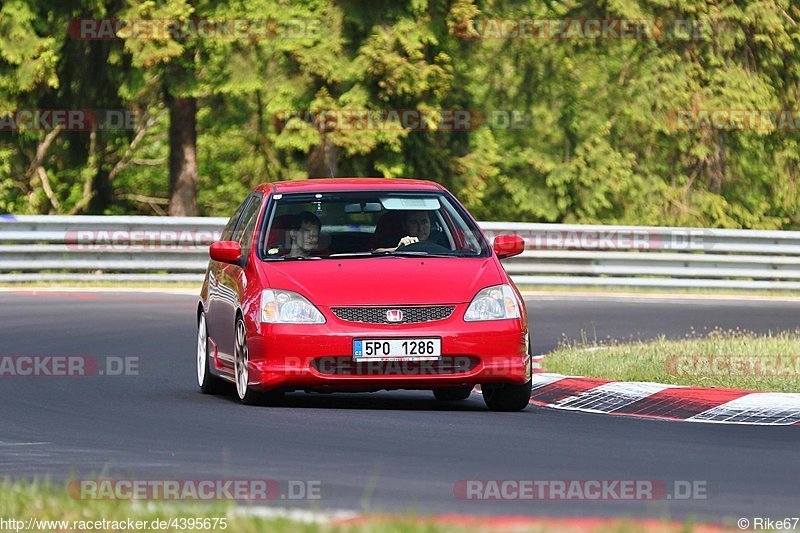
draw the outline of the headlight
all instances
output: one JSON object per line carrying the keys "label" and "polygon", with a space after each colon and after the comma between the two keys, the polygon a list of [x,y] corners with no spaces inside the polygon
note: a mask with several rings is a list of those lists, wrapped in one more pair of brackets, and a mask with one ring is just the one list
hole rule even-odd
{"label": "headlight", "polygon": [[464,321],[481,321],[520,318],[520,310],[517,298],[512,288],[508,285],[504,284],[486,288],[477,293],[470,304],[465,314]]}
{"label": "headlight", "polygon": [[291,291],[266,289],[261,293],[261,323],[285,324],[289,323],[294,324],[309,323],[322,324],[327,321],[317,308],[301,295]]}

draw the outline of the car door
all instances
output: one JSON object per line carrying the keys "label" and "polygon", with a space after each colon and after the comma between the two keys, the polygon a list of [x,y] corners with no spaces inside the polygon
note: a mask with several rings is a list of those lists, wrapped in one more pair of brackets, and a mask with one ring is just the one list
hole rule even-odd
{"label": "car door", "polygon": [[244,265],[249,253],[257,220],[261,209],[262,197],[260,193],[253,193],[248,197],[248,201],[236,226],[231,240],[238,242],[242,248],[242,260],[240,265],[227,264],[221,265],[218,290],[220,296],[219,301],[219,335],[217,341],[220,352],[232,358],[234,351],[236,311],[240,306],[245,273]]}
{"label": "car door", "polygon": [[[208,290],[207,321],[208,335],[216,345],[221,359],[227,363],[232,363],[229,352],[222,341],[230,335],[227,330],[233,327],[228,324],[228,317],[226,299],[230,299],[230,294],[225,290],[225,286],[222,282],[227,274],[226,269],[229,265],[212,260],[209,264],[209,277]],[[237,208],[229,220],[221,235],[220,240],[225,241],[234,240],[235,232],[244,211],[252,199],[249,195]]]}

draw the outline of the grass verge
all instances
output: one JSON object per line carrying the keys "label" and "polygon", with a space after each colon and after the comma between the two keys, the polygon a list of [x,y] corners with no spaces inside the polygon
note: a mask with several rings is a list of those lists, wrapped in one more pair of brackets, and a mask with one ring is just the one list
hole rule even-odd
{"label": "grass verge", "polygon": [[[80,500],[71,498],[67,492],[48,482],[6,481],[0,482],[0,531],[19,531],[32,530],[65,532],[92,531],[111,532],[122,531],[221,531],[241,533],[267,532],[272,533],[424,533],[473,533],[478,531],[523,531],[537,533],[582,533],[589,531],[596,533],[632,533],[645,530],[642,523],[622,519],[590,523],[580,520],[544,519],[538,524],[509,521],[496,527],[488,521],[473,521],[459,516],[443,523],[412,515],[398,516],[380,515],[347,523],[316,523],[290,518],[262,518],[254,516],[241,516],[242,508],[229,504],[212,504],[148,502],[142,503],[114,500]],[[722,528],[684,523],[660,522],[653,519],[646,530],[666,533],[722,531]],[[164,527],[153,527],[154,521],[167,521]],[[11,519],[22,522],[18,525],[10,523]],[[201,524],[207,519],[206,527],[191,525]]]}
{"label": "grass verge", "polygon": [[543,366],[545,372],[627,381],[645,381],[689,386],[730,388],[761,391],[784,392],[800,392],[800,330],[769,335],[760,335],[740,330],[726,331],[716,329],[701,338],[691,333],[684,339],[676,340],[659,339],[648,341],[622,343],[584,340],[572,343],[563,343],[558,349],[544,357]]}

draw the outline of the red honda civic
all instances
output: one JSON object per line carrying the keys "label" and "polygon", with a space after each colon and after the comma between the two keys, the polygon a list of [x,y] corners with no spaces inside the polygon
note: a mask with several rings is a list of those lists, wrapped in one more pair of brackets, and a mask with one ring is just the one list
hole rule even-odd
{"label": "red honda civic", "polygon": [[438,401],[466,400],[478,383],[488,409],[502,411],[522,410],[529,404],[532,366],[526,312],[522,297],[498,260],[521,253],[525,242],[518,236],[497,236],[492,246],[463,206],[442,186],[425,180],[354,178],[309,180],[264,184],[253,190],[232,215],[219,241],[213,244],[197,310],[197,378],[203,393],[223,393],[233,382],[239,399],[246,404],[273,403],[288,391],[330,392],[406,389],[432,390]]}

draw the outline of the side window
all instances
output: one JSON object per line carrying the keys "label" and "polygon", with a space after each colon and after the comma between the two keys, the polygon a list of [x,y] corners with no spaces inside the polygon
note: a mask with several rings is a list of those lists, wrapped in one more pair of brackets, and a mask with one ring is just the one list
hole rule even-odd
{"label": "side window", "polygon": [[240,243],[242,250],[242,257],[247,257],[254,238],[256,222],[262,205],[262,198],[258,195],[253,195],[251,201],[245,209],[241,217],[241,220],[235,232],[234,239]]}
{"label": "side window", "polygon": [[443,211],[443,209],[431,212],[431,235],[429,238],[451,250],[455,250],[456,248],[452,234],[451,228],[447,222],[449,219]]}
{"label": "side window", "polygon": [[472,253],[481,253],[482,249],[481,242],[483,240],[478,231],[471,230],[462,216],[460,216],[454,206],[449,201],[443,203],[443,213],[453,226],[455,246],[456,250]]}
{"label": "side window", "polygon": [[237,208],[234,213],[229,220],[221,234],[221,241],[227,241],[233,240],[233,234],[235,229],[243,210],[251,198],[249,195]]}

